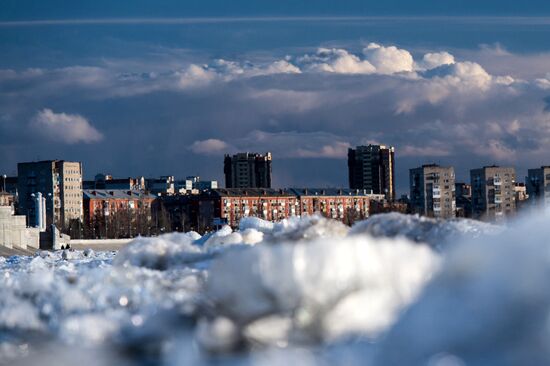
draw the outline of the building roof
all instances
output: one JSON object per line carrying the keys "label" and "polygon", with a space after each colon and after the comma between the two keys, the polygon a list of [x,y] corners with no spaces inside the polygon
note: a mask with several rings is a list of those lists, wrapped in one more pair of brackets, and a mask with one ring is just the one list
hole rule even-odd
{"label": "building roof", "polygon": [[104,190],[100,189],[84,189],[83,192],[84,199],[122,199],[137,198],[135,199],[146,198],[154,199],[158,197],[157,196],[137,190],[113,189],[108,189]]}
{"label": "building roof", "polygon": [[259,196],[275,197],[280,196],[278,197],[290,196],[294,195],[294,194],[282,189],[280,190],[268,188],[218,188],[204,191],[202,195],[207,196],[215,195],[223,197],[239,197],[244,196],[261,197]]}
{"label": "building roof", "polygon": [[369,197],[378,196],[385,197],[381,194],[374,194],[369,191],[362,189],[335,188],[334,188],[291,188],[288,190],[297,196],[354,196]]}
{"label": "building roof", "polygon": [[253,188],[220,188],[216,189],[207,190],[201,195],[209,197],[213,195],[223,197],[241,197],[245,196],[258,197],[273,197],[306,196],[350,196],[373,197],[384,197],[384,195],[373,194],[366,190],[361,190],[341,188],[297,188],[275,189]]}

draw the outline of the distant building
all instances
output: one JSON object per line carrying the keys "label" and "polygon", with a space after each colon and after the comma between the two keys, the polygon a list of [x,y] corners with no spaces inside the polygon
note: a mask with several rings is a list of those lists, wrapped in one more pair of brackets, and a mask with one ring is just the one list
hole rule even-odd
{"label": "distant building", "polygon": [[152,227],[152,205],[157,196],[142,191],[132,190],[84,190],[83,194],[84,210],[84,218],[85,236],[89,238],[125,238],[134,237],[138,235],[149,235]]}
{"label": "distant building", "polygon": [[487,166],[479,169],[474,169],[470,171],[472,194],[472,217],[489,221],[504,219],[506,216],[514,214],[516,210],[515,195],[515,169],[510,167]]}
{"label": "distant building", "polygon": [[339,220],[350,224],[366,218],[370,216],[371,201],[383,202],[386,197],[382,194],[373,194],[366,190],[358,189],[318,188],[292,188],[288,190],[297,196],[299,203],[296,214],[301,216],[306,215],[319,214],[325,217]]}
{"label": "distant building", "polygon": [[351,189],[364,189],[374,194],[384,194],[387,200],[393,201],[395,197],[394,151],[392,146],[376,145],[370,145],[366,146],[358,146],[354,149],[348,149],[348,161],[349,185]]}
{"label": "distant building", "polygon": [[224,169],[226,188],[271,188],[272,180],[272,156],[269,151],[265,154],[251,153],[239,153],[232,156],[225,154],[224,163]]}
{"label": "distant building", "polygon": [[453,167],[442,167],[435,164],[430,164],[414,169],[410,169],[410,203],[412,212],[430,217],[443,218],[452,218],[456,216],[455,189],[455,175]]}
{"label": "distant building", "polygon": [[363,190],[337,189],[292,188],[283,190],[267,189],[242,189],[232,188],[208,190],[198,196],[199,201],[196,210],[187,210],[187,212],[196,212],[198,218],[190,220],[197,223],[197,230],[202,231],[224,224],[237,227],[241,219],[248,216],[257,217],[269,221],[279,221],[289,217],[318,214],[328,218],[332,218],[350,224],[357,220],[363,219],[369,216],[371,201],[384,201],[384,195],[373,195]]}
{"label": "distant building", "polygon": [[550,166],[542,166],[541,168],[533,169],[528,169],[528,175],[526,179],[526,189],[528,197],[529,203],[533,205],[550,207]]}
{"label": "distant building", "polygon": [[116,190],[120,189],[125,190],[145,190],[145,180],[143,177],[131,178],[132,177],[124,178],[113,178],[113,176],[108,174],[96,174],[94,181],[84,181],[83,185],[83,189],[95,189]]}
{"label": "distant building", "polygon": [[471,204],[471,185],[466,183],[455,183],[455,193],[456,207],[457,217],[464,217],[468,218],[471,217],[471,213],[472,209]]}
{"label": "distant building", "polygon": [[36,206],[35,199],[37,193],[41,193],[46,201],[46,226],[53,224],[67,232],[73,223],[81,223],[83,218],[82,195],[82,166],[80,162],[71,162],[60,160],[18,163],[18,184],[17,189],[19,198],[18,207],[18,213],[27,216],[29,224],[32,218],[37,217],[35,210]]}
{"label": "distant building", "polygon": [[148,192],[157,196],[162,195],[171,195],[176,193],[175,184],[175,180],[174,176],[162,176],[158,178],[151,178],[145,179],[145,187]]}
{"label": "distant building", "polygon": [[204,190],[211,189],[218,189],[218,182],[215,180],[209,180],[205,181],[201,180],[199,176],[189,176],[184,180],[179,180],[175,182],[175,189],[177,193],[184,194],[197,194]]}

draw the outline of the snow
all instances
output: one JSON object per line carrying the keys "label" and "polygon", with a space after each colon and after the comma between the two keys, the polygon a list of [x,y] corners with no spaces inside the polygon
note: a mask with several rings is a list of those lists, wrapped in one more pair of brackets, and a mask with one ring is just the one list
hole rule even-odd
{"label": "snow", "polygon": [[550,212],[533,214],[501,227],[463,219],[444,221],[394,214],[379,214],[350,228],[340,223],[315,216],[288,219],[274,224],[250,217],[242,221],[238,231],[227,227],[202,236],[196,233],[176,233],[150,238],[138,238],[118,252],[76,251],[38,252],[35,256],[0,258],[0,364],[18,362],[23,365],[80,363],[84,365],[182,365],[250,365],[309,364],[386,365],[485,365],[548,364],[550,360],[550,294],[546,291],[550,270],[550,249],[548,245]]}

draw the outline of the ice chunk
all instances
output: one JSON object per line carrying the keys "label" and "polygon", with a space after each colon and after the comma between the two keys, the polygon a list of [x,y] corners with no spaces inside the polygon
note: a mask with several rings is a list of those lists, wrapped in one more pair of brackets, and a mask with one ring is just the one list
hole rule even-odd
{"label": "ice chunk", "polygon": [[[302,241],[288,245],[259,245],[246,250],[228,251],[213,263],[207,284],[205,297],[213,304],[216,313],[245,327],[246,337],[254,341],[265,342],[269,340],[311,342],[334,339],[351,333],[360,333],[374,338],[392,323],[401,309],[412,301],[438,265],[438,256],[426,246],[416,245],[404,239],[373,239],[367,236],[343,237],[334,236],[308,241]],[[285,340],[280,338],[290,321],[292,325]],[[256,324],[271,324],[260,333]]]}
{"label": "ice chunk", "polygon": [[245,217],[241,219],[239,224],[239,228],[242,232],[248,229],[254,229],[260,232],[264,233],[268,233],[272,232],[275,225],[273,222],[268,221],[255,217]]}
{"label": "ice chunk", "polygon": [[148,238],[139,237],[120,250],[115,259],[114,265],[131,265],[156,269],[163,270],[175,265],[198,260],[202,258],[202,249],[192,243],[201,238],[196,232],[189,232],[187,233],[178,233],[166,234],[158,237]]}
{"label": "ice chunk", "polygon": [[470,240],[453,248],[444,263],[441,272],[427,288],[417,303],[407,311],[381,345],[377,353],[376,364],[385,365],[405,364],[410,365],[424,365],[442,355],[469,365],[541,365],[550,364],[550,317],[550,294],[547,290],[550,276],[550,256],[548,215],[529,216],[528,218],[497,235],[481,237],[477,240]]}
{"label": "ice chunk", "polygon": [[423,217],[415,215],[406,215],[398,213],[386,213],[372,216],[366,220],[356,223],[350,231],[350,235],[368,234],[377,237],[397,237],[402,236],[416,242],[426,243],[441,249],[447,243],[457,242],[464,237],[475,238],[481,235],[486,235],[495,234],[501,231],[501,227],[478,221],[467,219],[446,220]]}

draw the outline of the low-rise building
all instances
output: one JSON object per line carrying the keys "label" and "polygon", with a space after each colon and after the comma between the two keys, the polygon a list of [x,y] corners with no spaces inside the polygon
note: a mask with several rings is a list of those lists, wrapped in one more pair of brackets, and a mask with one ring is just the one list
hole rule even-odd
{"label": "low-rise building", "polygon": [[315,188],[292,188],[288,190],[298,197],[297,215],[306,215],[319,214],[327,218],[331,218],[350,223],[367,218],[370,214],[370,207],[371,201],[383,202],[385,199],[385,194],[373,194],[364,189],[348,189],[326,188],[317,189]]}
{"label": "low-rise building", "polygon": [[156,196],[171,195],[176,193],[175,184],[175,176],[162,176],[158,178],[151,178],[145,179],[145,189],[150,193]]}
{"label": "low-rise building", "polygon": [[300,215],[297,211],[298,201],[298,197],[294,194],[285,190],[278,190],[266,188],[226,188],[205,191],[200,196],[198,204],[198,218],[197,222],[199,230],[203,230],[225,224],[229,225],[233,227],[237,227],[241,218],[249,216],[258,217],[268,221],[278,221],[291,216]]}
{"label": "low-rise building", "polygon": [[150,234],[153,225],[152,220],[152,207],[153,201],[157,198],[154,195],[140,191],[130,190],[84,190],[84,228],[85,232],[84,236],[88,238],[124,238]]}
{"label": "low-rise building", "polygon": [[134,178],[130,177],[124,178],[113,178],[113,176],[109,174],[103,174],[101,173],[96,175],[93,181],[83,181],[83,189],[94,190],[92,189],[109,190],[145,190],[145,181],[144,177],[140,177]]}
{"label": "low-rise building", "polygon": [[363,219],[369,216],[371,200],[382,201],[386,198],[383,194],[375,195],[368,193],[364,190],[336,189],[295,188],[285,189],[246,189],[232,188],[230,189],[218,189],[208,190],[199,195],[197,209],[197,230],[202,231],[226,224],[237,228],[241,219],[248,216],[258,217],[268,221],[279,221],[294,216],[301,216],[317,214],[342,221],[350,224],[357,220]]}
{"label": "low-rise building", "polygon": [[199,176],[189,176],[184,180],[179,180],[175,181],[175,191],[180,194],[197,194],[201,192],[206,190],[215,189],[219,188],[217,180],[201,180]]}

